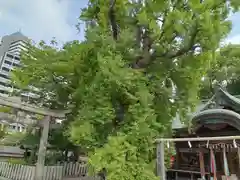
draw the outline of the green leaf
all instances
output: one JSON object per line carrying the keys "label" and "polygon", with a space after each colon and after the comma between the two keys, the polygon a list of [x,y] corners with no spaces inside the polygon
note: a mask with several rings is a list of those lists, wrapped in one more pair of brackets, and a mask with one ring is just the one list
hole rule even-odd
{"label": "green leaf", "polygon": [[[81,18],[87,25],[83,42],[75,41],[65,43],[62,49],[56,48],[54,44],[49,46],[42,42],[38,47],[31,46],[30,53],[23,55],[23,66],[13,72],[13,81],[24,91],[29,91],[30,87],[36,87],[39,97],[34,102],[53,109],[71,108],[72,112],[66,119],[66,123],[58,133],[54,133],[52,143],[60,149],[67,148],[73,143],[85,150],[89,157],[89,163],[92,168],[92,173],[106,169],[108,180],[156,180],[153,164],[156,158],[154,139],[158,137],[168,137],[172,135],[171,122],[177,111],[188,125],[187,111],[195,106],[198,100],[199,91],[202,86],[207,87],[203,90],[209,94],[208,88],[210,83],[201,81],[203,76],[221,81],[231,77],[231,81],[237,79],[238,68],[238,50],[234,51],[228,48],[219,51],[225,55],[218,55],[217,51],[220,46],[220,42],[227,36],[231,29],[228,17],[232,7],[236,9],[240,7],[236,0],[230,2],[209,0],[202,3],[196,0],[184,1],[161,1],[157,0],[141,1],[117,1],[112,10],[109,10],[109,2],[105,0],[91,0],[86,8],[82,11]],[[223,67],[227,67],[229,77],[223,74]],[[166,160],[174,153],[172,148],[167,155]],[[62,146],[55,141],[64,142]],[[227,61],[228,57],[232,57],[231,61]],[[61,141],[55,137],[60,137]],[[112,36],[116,34],[117,38]]]}

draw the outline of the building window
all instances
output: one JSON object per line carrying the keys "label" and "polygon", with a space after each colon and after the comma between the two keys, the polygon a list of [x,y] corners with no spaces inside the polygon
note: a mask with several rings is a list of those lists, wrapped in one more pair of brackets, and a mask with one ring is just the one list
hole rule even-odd
{"label": "building window", "polygon": [[4,90],[0,90],[0,93],[3,94],[10,94],[8,92]]}
{"label": "building window", "polygon": [[8,72],[11,70],[5,67],[2,67],[2,70]]}
{"label": "building window", "polygon": [[11,62],[7,60],[5,60],[4,63],[9,65],[12,66],[16,67],[20,67],[20,64],[14,63],[15,62]]}
{"label": "building window", "polygon": [[3,62],[9,65],[12,65],[12,62],[11,62],[7,60],[6,60]]}
{"label": "building window", "polygon": [[7,79],[10,79],[9,76],[8,76],[4,74],[0,74],[0,77]]}
{"label": "building window", "polygon": [[20,61],[20,58],[15,56],[14,58],[16,58],[14,59]]}
{"label": "building window", "polygon": [[6,56],[10,58],[13,58],[13,55],[7,53],[7,55]]}
{"label": "building window", "polygon": [[19,41],[15,41],[10,44],[14,46],[16,44],[26,45],[26,42],[25,42],[21,40],[17,40]]}
{"label": "building window", "polygon": [[7,87],[13,88],[11,87],[14,87],[10,84],[0,81],[0,85]]}
{"label": "building window", "polygon": [[0,81],[0,85],[5,86],[6,86],[6,83]]}
{"label": "building window", "polygon": [[20,67],[20,64],[13,63],[13,66],[16,67]]}
{"label": "building window", "polygon": [[9,49],[9,51],[8,52],[12,54],[12,53],[16,52],[20,53],[22,50],[19,48],[15,48],[17,49]]}
{"label": "building window", "polygon": [[5,86],[3,87],[8,87],[12,88],[13,86],[11,84],[0,81],[0,85]]}
{"label": "building window", "polygon": [[20,47],[12,47],[14,48],[10,48],[9,51],[10,53],[10,51],[13,52],[17,50],[19,50]]}

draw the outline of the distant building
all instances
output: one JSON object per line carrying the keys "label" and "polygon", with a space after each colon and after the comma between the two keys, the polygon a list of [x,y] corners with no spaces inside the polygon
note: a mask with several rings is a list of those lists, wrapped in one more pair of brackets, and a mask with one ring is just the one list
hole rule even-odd
{"label": "distant building", "polygon": [[[13,90],[17,90],[16,88],[11,85],[10,76],[11,71],[15,68],[21,66],[21,52],[25,51],[27,50],[27,46],[30,39],[24,35],[20,32],[15,32],[15,33],[8,35],[2,37],[0,44],[0,95],[7,95],[11,94]],[[21,94],[22,99],[27,100],[25,99],[34,98],[35,94],[28,92],[30,93],[27,93]]]}
{"label": "distant building", "polygon": [[8,133],[23,132],[25,131],[26,127],[25,125],[21,123],[15,123],[17,122],[9,124],[9,126],[7,130]]}
{"label": "distant building", "polygon": [[24,132],[29,125],[32,125],[37,123],[36,117],[34,115],[30,116],[30,115],[24,112],[18,111],[17,114],[8,113],[0,112],[0,129],[3,130],[8,133],[23,132]]}
{"label": "distant building", "polygon": [[22,51],[27,50],[27,44],[30,40],[20,32],[17,32],[12,34],[4,36],[2,38],[0,46],[0,93],[3,94],[7,94],[11,93],[14,88],[14,87],[11,86],[10,81],[10,74],[11,70],[15,68],[20,66],[20,55]]}

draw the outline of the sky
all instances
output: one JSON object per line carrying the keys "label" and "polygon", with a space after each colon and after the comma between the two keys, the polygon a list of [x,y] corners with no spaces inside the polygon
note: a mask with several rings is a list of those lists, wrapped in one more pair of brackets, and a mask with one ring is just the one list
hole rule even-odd
{"label": "sky", "polygon": [[[48,42],[54,37],[59,41],[62,42],[70,41],[76,39],[81,40],[84,38],[84,34],[83,25],[79,33],[76,29],[75,25],[79,22],[78,18],[82,8],[86,7],[88,0],[0,0],[0,37],[13,33],[20,30],[25,35],[37,42],[41,40]],[[236,13],[230,17],[233,23],[233,28],[229,36],[226,40],[226,42],[236,43],[240,43],[240,24],[237,22],[240,17],[240,13]]]}
{"label": "sky", "polygon": [[58,41],[64,42],[76,39],[83,40],[83,28],[79,33],[76,29],[75,25],[79,22],[78,19],[82,8],[87,7],[88,0],[0,0],[0,37],[21,30],[22,33],[35,41],[43,40],[48,41],[55,37]]}

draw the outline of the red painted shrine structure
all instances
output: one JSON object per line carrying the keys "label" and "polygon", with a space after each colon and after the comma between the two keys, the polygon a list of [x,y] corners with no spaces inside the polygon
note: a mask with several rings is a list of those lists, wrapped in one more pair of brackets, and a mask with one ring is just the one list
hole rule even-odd
{"label": "red painted shrine structure", "polygon": [[[203,154],[205,174],[205,179],[210,179],[210,176],[214,176],[210,172],[210,148],[214,154],[215,158],[216,170],[217,179],[222,179],[224,174],[224,163],[227,162],[230,175],[236,175],[240,180],[240,164],[239,160],[240,154],[240,140],[225,140],[217,141],[207,141],[191,142],[190,146],[188,142],[175,142],[176,152],[174,163],[170,169],[168,169],[167,176],[168,179],[196,179],[201,178],[200,172],[200,168],[199,153]],[[220,88],[219,88],[215,94],[202,108],[202,109],[194,114],[191,119],[192,121],[192,127],[189,132],[189,128],[185,127],[174,129],[175,133],[174,138],[207,137],[232,136],[240,135],[240,99],[237,98],[231,95],[226,91]],[[223,153],[223,149],[225,149],[226,158],[224,159]]]}

